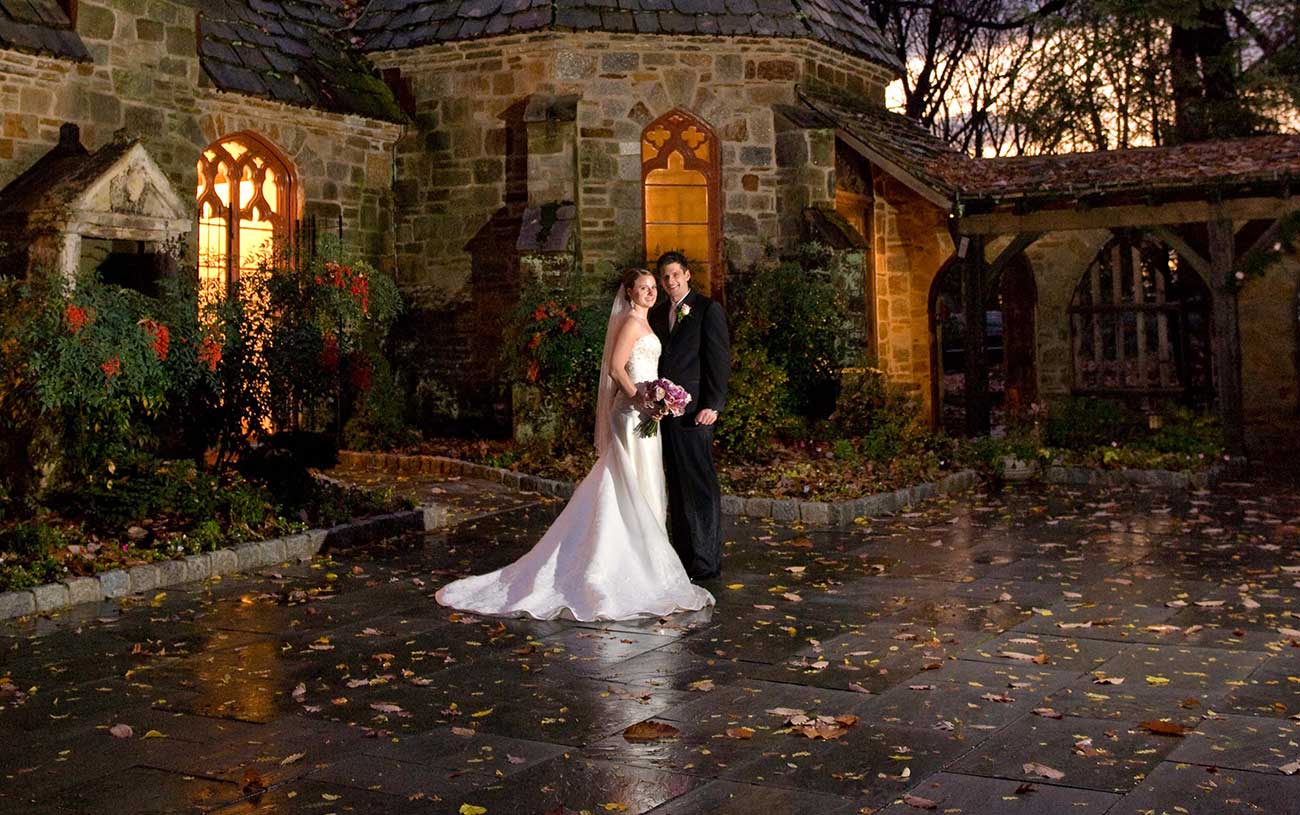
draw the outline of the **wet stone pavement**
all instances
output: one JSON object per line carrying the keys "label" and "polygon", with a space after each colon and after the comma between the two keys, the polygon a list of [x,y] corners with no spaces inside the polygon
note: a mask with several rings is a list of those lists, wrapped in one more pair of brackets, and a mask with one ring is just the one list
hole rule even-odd
{"label": "wet stone pavement", "polygon": [[[960,496],[843,531],[743,520],[728,522],[724,579],[714,584],[715,610],[667,619],[601,624],[478,619],[436,607],[433,591],[452,576],[503,566],[526,549],[560,508],[557,502],[478,481],[409,479],[395,487],[454,508],[449,530],[132,599],[0,626],[0,813],[594,813],[913,813],[1300,813],[1300,724],[1300,490],[1254,483],[1223,485],[1212,494],[1053,488]],[[817,740],[786,724],[800,715],[842,717]],[[672,728],[670,738],[631,742],[624,730],[649,720]]]}

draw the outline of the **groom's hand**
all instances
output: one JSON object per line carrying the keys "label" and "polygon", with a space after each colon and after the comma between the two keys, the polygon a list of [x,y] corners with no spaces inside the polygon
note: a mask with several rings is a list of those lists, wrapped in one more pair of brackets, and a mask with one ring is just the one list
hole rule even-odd
{"label": "groom's hand", "polygon": [[717,421],[718,413],[716,410],[706,408],[699,411],[696,416],[696,424],[703,426],[712,425]]}

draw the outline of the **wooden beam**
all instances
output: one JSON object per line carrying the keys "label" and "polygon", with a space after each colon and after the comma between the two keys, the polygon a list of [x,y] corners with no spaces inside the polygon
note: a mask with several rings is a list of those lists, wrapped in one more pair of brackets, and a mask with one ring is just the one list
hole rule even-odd
{"label": "wooden beam", "polygon": [[1216,217],[1224,217],[1233,220],[1274,219],[1300,207],[1300,196],[1229,199],[1220,203],[1203,200],[1151,205],[1125,205],[1072,209],[1037,210],[1020,214],[1005,212],[966,215],[960,218],[960,232],[970,235],[998,235],[1012,233],[1064,231],[1126,227],[1138,227],[1207,222]]}
{"label": "wooden beam", "polygon": [[889,159],[847,129],[841,127],[836,129],[836,135],[856,150],[865,158],[921,196],[946,212],[952,208],[953,203],[950,197],[936,190],[911,174]]}
{"label": "wooden beam", "polygon": [[1155,226],[1148,229],[1152,234],[1176,252],[1180,258],[1195,270],[1208,285],[1211,280],[1211,271],[1210,262],[1188,244],[1184,238],[1167,226]]}
{"label": "wooden beam", "polygon": [[1235,231],[1232,221],[1223,214],[1208,221],[1210,260],[1210,286],[1213,297],[1213,328],[1212,343],[1214,354],[1215,385],[1220,418],[1228,454],[1235,457],[1245,456],[1245,435],[1241,369],[1242,360],[1238,319],[1238,297],[1233,281],[1235,261]]}
{"label": "wooden beam", "polygon": [[1271,223],[1267,229],[1258,237],[1248,249],[1240,253],[1240,257],[1244,258],[1256,252],[1263,250],[1271,244],[1278,241],[1280,239],[1285,217],[1288,213],[1281,213],[1279,217]]}
{"label": "wooden beam", "polygon": [[985,275],[984,289],[987,293],[995,290],[1005,269],[1009,263],[1029,248],[1036,240],[1042,236],[1043,232],[1028,232],[1017,234],[989,265]]}
{"label": "wooden beam", "polygon": [[991,423],[991,405],[989,399],[989,376],[985,345],[986,319],[984,285],[985,274],[984,241],[983,237],[972,237],[965,257],[960,261],[961,284],[964,318],[963,332],[965,365],[965,422],[967,434],[971,436],[984,435],[989,432]]}

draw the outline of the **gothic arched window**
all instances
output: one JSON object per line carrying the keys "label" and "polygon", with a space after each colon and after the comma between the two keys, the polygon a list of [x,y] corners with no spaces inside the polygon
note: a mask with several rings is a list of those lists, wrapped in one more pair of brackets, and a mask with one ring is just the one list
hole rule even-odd
{"label": "gothic arched window", "polygon": [[204,150],[199,159],[197,184],[199,272],[201,290],[216,295],[224,293],[226,287],[243,276],[255,273],[259,264],[268,258],[276,242],[289,239],[294,214],[294,178],[288,163],[274,147],[255,134],[245,132],[223,137]]}
{"label": "gothic arched window", "polygon": [[724,286],[721,252],[720,144],[712,130],[699,119],[680,109],[674,109],[648,125],[643,132],[641,146],[646,260],[652,262],[666,251],[682,251],[691,262],[692,277],[701,291],[718,299],[722,299]]}

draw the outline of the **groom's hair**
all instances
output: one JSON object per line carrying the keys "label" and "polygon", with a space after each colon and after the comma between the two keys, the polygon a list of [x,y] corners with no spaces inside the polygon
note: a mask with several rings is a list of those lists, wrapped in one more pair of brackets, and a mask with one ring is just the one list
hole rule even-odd
{"label": "groom's hair", "polygon": [[669,265],[675,263],[680,265],[683,270],[690,271],[689,263],[687,258],[683,253],[675,251],[669,251],[661,255],[657,261],[657,269],[660,273]]}

